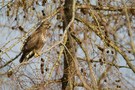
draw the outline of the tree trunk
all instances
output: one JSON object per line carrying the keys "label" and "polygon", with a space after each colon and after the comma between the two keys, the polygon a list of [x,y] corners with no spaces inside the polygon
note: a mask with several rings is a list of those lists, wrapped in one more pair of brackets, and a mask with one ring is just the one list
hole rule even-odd
{"label": "tree trunk", "polygon": [[[71,29],[73,29],[73,25],[72,24],[67,32],[67,41],[65,46],[66,46],[68,50],[70,51],[68,52],[65,48],[64,53],[64,74],[62,80],[62,90],[65,90],[67,88],[69,90],[73,90],[73,79],[74,81],[73,77],[71,77],[73,73],[74,66],[73,61],[71,56],[72,55],[73,56],[75,56],[75,45],[72,38],[70,34]],[[73,0],[65,0],[64,11],[64,19],[63,26],[63,30],[65,30],[65,29],[71,20],[72,16],[73,8],[72,10]],[[69,52],[70,52],[72,54],[70,55]]]}

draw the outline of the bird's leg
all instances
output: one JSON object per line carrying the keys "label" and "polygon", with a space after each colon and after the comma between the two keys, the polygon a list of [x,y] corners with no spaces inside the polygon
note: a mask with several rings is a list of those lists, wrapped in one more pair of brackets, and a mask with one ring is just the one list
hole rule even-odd
{"label": "bird's leg", "polygon": [[34,48],[34,55],[35,57],[39,57],[41,54],[41,52],[37,52]]}

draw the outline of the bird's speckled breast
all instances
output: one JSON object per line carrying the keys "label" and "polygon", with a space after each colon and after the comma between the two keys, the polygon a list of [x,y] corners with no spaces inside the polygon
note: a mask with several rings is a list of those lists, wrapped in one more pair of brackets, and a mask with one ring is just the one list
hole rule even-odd
{"label": "bird's speckled breast", "polygon": [[41,36],[44,43],[46,40],[46,38],[43,34],[42,32]]}

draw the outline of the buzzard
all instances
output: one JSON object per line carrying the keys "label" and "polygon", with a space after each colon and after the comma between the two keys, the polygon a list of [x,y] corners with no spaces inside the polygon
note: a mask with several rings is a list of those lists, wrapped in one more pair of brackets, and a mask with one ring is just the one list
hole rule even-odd
{"label": "buzzard", "polygon": [[22,53],[23,53],[20,59],[20,63],[26,61],[28,61],[31,57],[35,56],[36,57],[40,55],[41,51],[41,50],[43,47],[46,40],[46,33],[47,31],[50,27],[50,23],[48,22],[44,22],[35,30],[37,31],[35,31],[27,38],[25,43],[24,44],[23,48],[22,49]]}

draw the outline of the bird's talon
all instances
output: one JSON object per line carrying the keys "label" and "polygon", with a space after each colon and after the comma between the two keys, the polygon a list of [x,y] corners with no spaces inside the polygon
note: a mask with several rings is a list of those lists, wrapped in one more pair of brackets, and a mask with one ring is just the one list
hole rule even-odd
{"label": "bird's talon", "polygon": [[35,53],[34,55],[35,57],[39,57],[40,55],[40,53]]}

